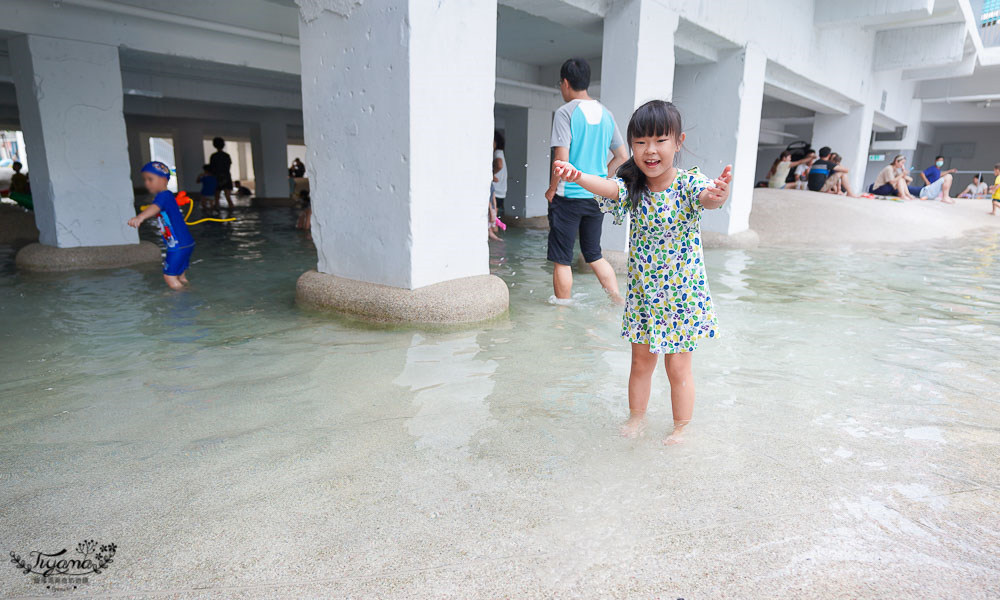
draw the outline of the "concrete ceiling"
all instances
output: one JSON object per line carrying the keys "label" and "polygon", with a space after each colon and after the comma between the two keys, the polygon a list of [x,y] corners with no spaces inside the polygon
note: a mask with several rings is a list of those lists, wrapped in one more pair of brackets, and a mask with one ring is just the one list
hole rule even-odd
{"label": "concrete ceiling", "polygon": [[[170,0],[166,2],[159,0],[99,0],[100,3],[125,5],[144,9],[207,20],[250,29],[298,38],[298,10],[293,0]],[[68,4],[72,4],[74,0],[65,0]]]}
{"label": "concrete ceiling", "polygon": [[597,58],[602,55],[602,34],[579,30],[502,5],[498,9],[497,53],[501,57],[536,66],[558,64],[570,57]]}

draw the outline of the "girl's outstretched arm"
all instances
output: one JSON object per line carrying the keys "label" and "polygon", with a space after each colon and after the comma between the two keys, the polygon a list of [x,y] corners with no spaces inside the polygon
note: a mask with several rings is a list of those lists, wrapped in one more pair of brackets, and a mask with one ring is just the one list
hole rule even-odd
{"label": "girl's outstretched arm", "polygon": [[729,195],[729,185],[732,179],[731,171],[732,169],[731,165],[727,165],[720,176],[713,181],[711,186],[705,189],[700,195],[699,199],[704,208],[709,209],[716,209],[722,207]]}
{"label": "girl's outstretched arm", "polygon": [[555,160],[553,171],[555,175],[568,182],[576,183],[588,191],[597,195],[607,198],[618,198],[619,192],[618,184],[615,181],[584,173],[572,165],[568,162],[560,160]]}

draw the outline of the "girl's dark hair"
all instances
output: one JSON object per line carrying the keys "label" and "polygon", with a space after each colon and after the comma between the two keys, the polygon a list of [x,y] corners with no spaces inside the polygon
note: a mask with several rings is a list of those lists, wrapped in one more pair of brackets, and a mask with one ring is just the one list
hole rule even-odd
{"label": "girl's dark hair", "polygon": [[500,130],[494,130],[494,142],[498,150],[505,150],[505,138],[503,134]]}
{"label": "girl's dark hair", "polygon": [[[652,100],[637,108],[630,119],[627,129],[627,141],[630,148],[634,139],[644,137],[666,136],[678,139],[683,130],[681,116],[675,105],[668,101]],[[632,211],[637,209],[647,188],[647,182],[645,174],[640,170],[635,161],[634,157],[631,157],[617,169],[616,175],[624,181]]]}
{"label": "girl's dark hair", "polygon": [[789,150],[785,150],[780,153],[773,163],[768,173],[768,178],[774,175],[778,166],[786,156],[791,158],[792,154]]}

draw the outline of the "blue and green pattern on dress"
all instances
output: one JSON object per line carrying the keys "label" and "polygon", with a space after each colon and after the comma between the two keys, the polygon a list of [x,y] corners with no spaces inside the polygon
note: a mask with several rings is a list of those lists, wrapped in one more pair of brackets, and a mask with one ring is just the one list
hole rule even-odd
{"label": "blue and green pattern on dress", "polygon": [[602,211],[613,215],[616,224],[622,224],[626,216],[631,215],[628,285],[622,331],[622,336],[632,343],[648,344],[653,353],[681,353],[695,350],[699,339],[718,336],[718,324],[711,298],[704,265],[700,227],[702,210],[699,196],[710,184],[710,180],[696,168],[688,170],[678,169],[674,180],[667,190],[655,193],[646,191],[638,208],[632,211],[623,179],[615,178],[620,192],[615,199],[594,196]]}

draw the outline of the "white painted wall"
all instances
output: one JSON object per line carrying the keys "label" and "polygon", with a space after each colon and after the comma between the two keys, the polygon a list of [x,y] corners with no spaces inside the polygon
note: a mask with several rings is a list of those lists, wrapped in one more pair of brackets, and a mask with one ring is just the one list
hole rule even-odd
{"label": "white painted wall", "polygon": [[709,177],[714,178],[720,175],[726,164],[733,164],[733,180],[729,199],[721,209],[705,212],[702,225],[706,230],[730,234],[742,232],[749,228],[762,105],[766,58],[759,47],[750,45],[743,49],[731,51],[722,57],[718,63],[709,65],[678,66],[675,72],[674,87],[674,101],[681,113],[687,137],[681,156],[681,167],[698,166]]}
{"label": "white painted wall", "polygon": [[35,217],[42,244],[60,247],[96,246],[139,243],[136,230],[127,226],[126,221],[135,214],[125,124],[122,111],[122,91],[117,47],[38,36],[20,36],[8,40],[11,61],[18,66],[13,73],[26,149],[30,156]]}

